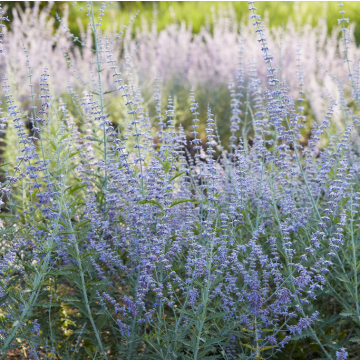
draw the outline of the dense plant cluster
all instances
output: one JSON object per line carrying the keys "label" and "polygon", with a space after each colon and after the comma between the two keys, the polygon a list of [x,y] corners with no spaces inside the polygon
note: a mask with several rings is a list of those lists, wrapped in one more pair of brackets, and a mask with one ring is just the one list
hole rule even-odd
{"label": "dense plant cluster", "polygon": [[[284,63],[276,61],[263,24],[252,0],[249,4],[250,18],[262,58],[261,64],[252,58],[245,34],[239,35],[237,69],[229,67],[230,129],[229,146],[223,146],[217,126],[225,121],[211,109],[217,105],[209,102],[205,113],[200,110],[196,88],[191,88],[188,105],[192,126],[186,130],[177,120],[175,94],[164,94],[162,75],[172,65],[160,66],[154,81],[152,99],[144,99],[137,69],[142,43],[135,49],[123,49],[124,37],[112,38],[100,29],[106,3],[95,13],[91,1],[82,9],[90,21],[87,35],[77,39],[67,30],[66,19],[58,18],[60,26],[51,42],[38,45],[53,48],[47,64],[36,77],[26,40],[21,42],[23,63],[17,79],[14,69],[16,42],[6,45],[6,38],[21,37],[21,31],[2,32],[2,106],[0,127],[4,144],[3,161],[0,268],[0,358],[59,359],[324,359],[331,360],[356,359],[360,357],[359,241],[360,161],[359,146],[360,70],[351,45],[343,9],[340,3],[341,42],[336,54],[345,65],[335,74],[321,63],[332,92],[325,90],[327,108],[313,124],[308,142],[303,136],[308,124],[305,103],[309,101],[300,40],[297,44],[294,66],[285,70],[298,80],[296,86],[283,80]],[[122,112],[118,116],[109,112],[117,103]],[[1,30],[7,19],[1,8]],[[40,17],[43,25],[47,22],[46,10]],[[52,76],[56,77],[55,92],[50,85]],[[199,132],[203,123],[205,138]]]}

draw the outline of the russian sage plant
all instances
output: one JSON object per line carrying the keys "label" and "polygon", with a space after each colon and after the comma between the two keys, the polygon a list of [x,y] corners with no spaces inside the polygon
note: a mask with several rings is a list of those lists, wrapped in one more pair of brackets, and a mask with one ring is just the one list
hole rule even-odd
{"label": "russian sage plant", "polygon": [[[178,122],[176,94],[165,94],[160,68],[154,81],[152,99],[144,97],[135,64],[138,59],[138,48],[123,51],[117,48],[119,37],[113,38],[101,29],[106,3],[95,12],[92,1],[78,10],[86,13],[89,24],[87,38],[76,38],[67,27],[67,21],[57,16],[65,40],[58,42],[67,75],[64,91],[59,95],[51,89],[52,63],[42,69],[39,77],[34,77],[31,57],[26,40],[21,45],[27,75],[19,96],[11,74],[2,76],[2,104],[0,128],[5,150],[2,155],[0,285],[0,360],[16,356],[31,359],[243,359],[356,359],[360,356],[359,241],[360,162],[359,155],[359,62],[351,63],[351,46],[343,10],[340,4],[343,61],[350,80],[346,84],[325,68],[325,75],[337,86],[337,99],[329,93],[326,112],[311,127],[309,140],[303,141],[308,125],[307,96],[301,44],[298,40],[295,67],[288,70],[298,82],[297,89],[291,89],[282,76],[284,64],[276,58],[265,34],[266,29],[251,0],[249,12],[263,60],[261,64],[248,57],[245,34],[241,33],[237,70],[232,73],[228,85],[230,100],[230,135],[228,149],[221,142],[217,124],[225,121],[213,112],[217,104],[208,103],[206,113],[201,113],[196,87],[191,88],[188,105],[192,126],[188,129]],[[334,122],[334,111],[341,113],[341,125]],[[266,70],[266,79],[256,70],[260,67]],[[6,17],[0,8],[1,29]],[[111,114],[111,108],[121,109],[121,114]],[[124,31],[135,22],[137,12]],[[1,50],[3,57],[12,56]]]}

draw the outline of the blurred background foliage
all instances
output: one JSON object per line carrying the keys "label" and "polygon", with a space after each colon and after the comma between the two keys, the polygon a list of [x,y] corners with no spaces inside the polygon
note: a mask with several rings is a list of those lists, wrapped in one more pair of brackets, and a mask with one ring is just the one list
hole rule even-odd
{"label": "blurred background foliage", "polygon": [[[115,1],[108,5],[103,21],[104,26],[110,26],[116,22],[120,25],[128,23],[129,19],[139,10],[143,18],[150,22],[156,19],[157,30],[162,30],[169,24],[175,22],[179,23],[184,21],[187,25],[191,25],[194,33],[198,33],[203,25],[212,25],[213,21],[211,14],[231,7],[234,11],[238,20],[245,20],[248,16],[248,6],[247,1],[238,1],[234,2],[222,1],[163,1],[159,2],[149,1]],[[291,20],[298,25],[310,24],[315,27],[325,14],[327,21],[327,26],[329,34],[339,18],[338,1],[325,2],[321,1],[263,1],[256,3],[257,11],[270,27],[285,25]],[[357,45],[360,46],[360,14],[358,1],[346,1],[346,17],[356,24],[355,29],[355,37]],[[71,32],[78,36],[79,28],[76,20],[79,15],[77,8],[70,6],[69,24]],[[34,1],[17,1],[9,2],[5,1],[1,3],[11,9],[19,6],[23,8],[34,5]],[[71,4],[75,2],[56,1],[52,8],[51,15],[62,14],[65,4]],[[95,9],[101,7],[101,2],[94,2]],[[41,1],[40,9],[46,5],[47,1]],[[86,17],[81,16],[82,22],[86,25]],[[85,6],[85,2],[76,2],[80,6]],[[10,21],[12,11],[8,11]]]}
{"label": "blurred background foliage", "polygon": [[[159,2],[149,1],[117,1],[108,3],[102,22],[104,28],[109,27],[112,31],[121,32],[138,10],[141,12],[135,20],[133,30],[143,26],[144,20],[159,32],[171,24],[185,22],[195,35],[205,26],[212,34],[214,22],[219,15],[231,12],[238,21],[247,22],[249,18],[247,1],[230,2],[226,1],[163,1]],[[265,22],[267,29],[271,31],[292,22],[297,31],[309,23],[313,27],[322,27],[325,19],[329,36],[336,25],[338,26],[339,11],[338,2],[282,1],[256,2],[257,11]],[[201,138],[205,139],[205,116],[208,103],[212,105],[212,110],[218,120],[218,126],[219,134],[225,147],[229,146],[231,109],[230,104],[231,100],[227,82],[208,83],[196,87],[196,97],[198,101],[201,121],[199,130]],[[176,78],[164,84],[164,95],[161,100],[164,109],[167,105],[167,98],[170,94],[174,99],[176,111],[175,120],[177,125],[182,124],[189,139],[193,138],[190,132],[192,118],[189,108],[189,92],[192,84],[183,79]],[[55,17],[55,13],[63,17],[68,10],[68,18],[70,31],[76,36],[80,36],[79,21],[86,27],[88,20],[84,12],[80,12],[79,8],[86,8],[86,2],[77,2],[77,6],[72,6],[75,2],[57,1],[51,6],[50,17]],[[354,26],[356,45],[360,45],[360,19],[359,2],[346,2],[346,16]],[[145,81],[141,86],[142,93],[150,117],[155,118],[155,105],[153,95],[153,85]],[[304,102],[307,125],[302,131],[303,141],[305,144],[310,136],[310,128],[316,117],[309,101]],[[125,110],[115,99],[111,99],[108,107],[112,120],[116,124],[122,123]],[[19,8],[34,7],[35,1],[23,2],[2,2],[11,21],[7,25],[11,29],[13,10]],[[41,0],[38,4],[40,11],[49,3]],[[100,8],[102,2],[94,2],[95,11]],[[54,20],[54,27],[59,27],[59,22]],[[61,94],[70,101],[69,94]],[[245,104],[240,110],[245,111]],[[253,134],[248,134],[250,141]],[[338,39],[342,35],[339,30]]]}

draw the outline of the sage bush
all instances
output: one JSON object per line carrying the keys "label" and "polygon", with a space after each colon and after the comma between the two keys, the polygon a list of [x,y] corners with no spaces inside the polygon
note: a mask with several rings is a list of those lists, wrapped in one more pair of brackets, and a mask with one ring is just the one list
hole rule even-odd
{"label": "sage bush", "polygon": [[[137,12],[123,32],[114,36],[101,29],[106,3],[96,12],[91,1],[80,9],[90,22],[87,31],[78,39],[67,29],[67,19],[57,16],[59,27],[53,35],[48,7],[32,19],[30,9],[21,16],[35,20],[28,28],[15,16],[14,30],[6,31],[6,12],[1,8],[2,109],[0,127],[2,143],[0,286],[0,358],[53,359],[318,359],[336,360],[360,358],[359,246],[360,157],[359,129],[360,87],[358,49],[351,44],[351,30],[340,3],[340,39],[333,38],[333,57],[320,64],[322,79],[309,86],[305,66],[308,55],[300,40],[286,39],[297,45],[292,60],[282,63],[283,43],[287,35],[281,36],[279,57],[273,36],[268,43],[265,28],[252,0],[249,10],[253,36],[235,28],[228,32],[240,46],[229,50],[225,44],[221,60],[228,78],[229,116],[227,120],[211,109],[224,105],[209,102],[204,110],[199,106],[197,91],[202,75],[209,77],[203,83],[216,88],[217,77],[196,73],[196,65],[187,65],[169,38],[154,37],[150,45],[162,41],[172,61],[156,64],[152,83],[143,73],[154,66],[146,52],[146,41],[131,49],[134,39],[125,33],[136,20]],[[178,107],[175,93],[166,93],[164,83],[174,63],[176,77],[195,77],[186,102],[192,123],[181,123],[177,116]],[[187,29],[179,40],[194,45],[196,63],[206,62],[207,53],[201,51],[202,41],[187,39]],[[49,42],[40,42],[35,54],[37,30],[48,31]],[[308,104],[319,97],[317,116],[311,122]],[[218,128],[228,121],[230,138],[222,139]],[[238,51],[236,68],[232,68],[233,59],[225,54]]]}

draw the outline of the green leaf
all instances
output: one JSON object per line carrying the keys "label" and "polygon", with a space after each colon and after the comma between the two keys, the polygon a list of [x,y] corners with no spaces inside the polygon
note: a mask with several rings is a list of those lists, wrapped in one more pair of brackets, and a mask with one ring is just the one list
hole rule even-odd
{"label": "green leaf", "polygon": [[49,231],[45,226],[38,224],[37,227],[37,229],[42,230],[46,232],[50,232]]}
{"label": "green leaf", "polygon": [[356,338],[352,338],[348,341],[355,342],[360,342],[360,338],[358,338],[354,337]]}
{"label": "green leaf", "polygon": [[353,316],[354,314],[350,312],[342,312],[338,315],[345,317]]}
{"label": "green leaf", "polygon": [[61,307],[61,305],[57,303],[49,303],[41,302],[37,302],[36,305],[40,307],[46,308],[55,307]]}
{"label": "green leaf", "polygon": [[88,312],[85,306],[82,302],[70,302],[70,304],[72,304],[74,306],[88,318]]}
{"label": "green leaf", "polygon": [[106,282],[102,282],[95,281],[91,282],[90,282],[85,285],[85,286],[87,289],[91,287],[100,287],[106,285]]}
{"label": "green leaf", "polygon": [[104,142],[102,140],[95,138],[87,138],[88,141],[95,141],[100,143]]}
{"label": "green leaf", "polygon": [[350,284],[352,283],[346,278],[342,276],[341,277],[337,277],[337,279],[345,283]]}
{"label": "green leaf", "polygon": [[65,302],[81,302],[81,300],[73,296],[64,296],[66,297],[62,297],[61,300]]}
{"label": "green leaf", "polygon": [[170,171],[171,167],[171,164],[168,160],[166,161],[163,163],[162,162],[163,168],[165,173],[168,173]]}
{"label": "green leaf", "polygon": [[253,333],[253,331],[245,328],[242,328],[241,331],[252,333]]}
{"label": "green leaf", "polygon": [[76,224],[77,229],[78,228],[82,227],[90,222],[92,220],[86,220],[82,221]]}
{"label": "green leaf", "polygon": [[78,184],[74,186],[71,186],[66,190],[71,189],[68,193],[69,195],[80,189],[84,188],[88,185],[81,184],[83,185],[79,184]]}
{"label": "green leaf", "polygon": [[84,347],[86,352],[90,357],[91,358],[93,358],[93,354],[91,350],[90,351],[89,347],[85,347],[87,346]]}
{"label": "green leaf", "polygon": [[225,337],[221,337],[223,338],[217,338],[211,339],[207,341],[201,346],[200,347],[200,348],[204,348],[214,344],[221,344],[224,340],[228,339]]}
{"label": "green leaf", "polygon": [[97,327],[99,330],[106,324],[107,320],[108,320],[106,316],[101,316],[97,323]]}
{"label": "green leaf", "polygon": [[264,351],[277,347],[277,345],[272,345],[274,346],[267,346],[260,348],[259,352],[260,350],[260,352]]}
{"label": "green leaf", "polygon": [[193,201],[193,199],[185,199],[183,200],[175,200],[174,203],[173,201],[169,207],[170,208],[177,205],[182,203],[189,202]]}
{"label": "green leaf", "polygon": [[69,158],[71,158],[78,154],[80,152],[78,151],[75,152],[69,155]]}
{"label": "green leaf", "polygon": [[74,234],[74,232],[72,231],[62,231],[57,234],[59,235],[67,235]]}
{"label": "green leaf", "polygon": [[254,347],[247,344],[240,343],[242,344],[240,345],[244,345],[243,346],[250,349],[255,352],[256,350]]}
{"label": "green leaf", "polygon": [[16,216],[11,214],[2,213],[1,215],[0,213],[0,217],[2,217],[6,218],[7,217],[8,218]]}
{"label": "green leaf", "polygon": [[163,208],[161,205],[161,204],[154,200],[143,200],[137,203],[140,204],[151,204],[159,206],[162,210]]}
{"label": "green leaf", "polygon": [[206,320],[210,320],[219,318],[223,318],[226,314],[225,312],[218,312],[220,313],[213,314],[209,316],[206,317]]}
{"label": "green leaf", "polygon": [[162,162],[161,158],[159,158],[159,157],[154,155],[155,158],[162,164],[163,164],[163,160]]}
{"label": "green leaf", "polygon": [[68,268],[61,268],[63,269],[49,271],[47,274],[51,276],[67,276],[71,270]]}
{"label": "green leaf", "polygon": [[168,180],[168,182],[172,182],[174,180],[178,177],[179,177],[185,173],[186,173],[186,171],[182,171],[182,172],[177,173],[172,177]]}
{"label": "green leaf", "polygon": [[[59,220],[58,223],[63,226],[70,231],[71,231],[71,230],[67,224],[61,220]],[[72,231],[71,233],[73,233]]]}
{"label": "green leaf", "polygon": [[66,134],[65,134],[61,137],[60,141],[65,139],[69,137],[71,135],[68,133]]}
{"label": "green leaf", "polygon": [[180,156],[179,155],[177,156],[174,158],[173,157],[172,163],[174,163]]}

